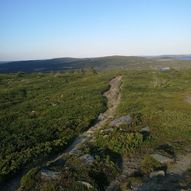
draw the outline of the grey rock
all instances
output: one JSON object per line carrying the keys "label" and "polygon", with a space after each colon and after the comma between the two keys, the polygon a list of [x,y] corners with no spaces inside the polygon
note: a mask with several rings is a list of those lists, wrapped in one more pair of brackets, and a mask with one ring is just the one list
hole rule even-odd
{"label": "grey rock", "polygon": [[119,127],[121,125],[130,125],[132,122],[132,117],[131,119],[130,115],[125,115],[127,116],[123,116],[119,118],[112,121],[111,120],[110,126]]}
{"label": "grey rock", "polygon": [[158,153],[154,154],[151,154],[151,158],[152,157],[156,160],[162,164],[167,165],[174,162],[174,160],[173,159],[160,154],[156,154]]}
{"label": "grey rock", "polygon": [[84,162],[84,164],[89,165],[91,165],[93,163],[94,159],[94,157],[88,154],[86,154],[82,156],[80,158],[78,158]]}
{"label": "grey rock", "polygon": [[55,180],[59,178],[60,173],[58,172],[47,169],[42,169],[41,172],[41,177],[46,180],[54,179]]}
{"label": "grey rock", "polygon": [[103,138],[107,138],[108,136],[109,135],[104,135]]}
{"label": "grey rock", "polygon": [[76,181],[84,185],[89,189],[92,189],[93,187],[89,182],[83,181]]}
{"label": "grey rock", "polygon": [[32,110],[34,111],[31,111],[31,114],[36,114],[36,111]]}
{"label": "grey rock", "polygon": [[99,131],[102,133],[106,133],[111,132],[115,129],[111,128],[109,128]]}
{"label": "grey rock", "polygon": [[143,136],[143,139],[147,139],[150,135],[150,128],[149,127],[145,127],[141,129],[140,132]]}
{"label": "grey rock", "polygon": [[56,103],[52,103],[52,105],[54,108],[57,104]]}
{"label": "grey rock", "polygon": [[32,111],[29,113],[30,117],[36,117],[37,114],[36,111],[32,110],[34,111]]}
{"label": "grey rock", "polygon": [[162,67],[164,68],[160,68],[160,71],[164,72],[165,71],[169,71],[170,69],[170,67]]}
{"label": "grey rock", "polygon": [[141,129],[140,132],[146,132],[150,133],[150,128],[149,127],[145,127]]}
{"label": "grey rock", "polygon": [[104,120],[105,116],[104,113],[100,113],[102,114],[99,114],[98,119],[99,121]]}
{"label": "grey rock", "polygon": [[162,170],[158,170],[160,171],[154,171],[150,173],[149,177],[152,178],[158,176],[165,176],[165,172]]}

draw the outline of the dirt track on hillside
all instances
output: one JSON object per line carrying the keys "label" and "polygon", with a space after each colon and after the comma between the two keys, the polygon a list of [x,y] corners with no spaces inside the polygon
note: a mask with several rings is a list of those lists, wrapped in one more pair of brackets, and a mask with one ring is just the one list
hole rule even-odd
{"label": "dirt track on hillside", "polygon": [[[51,162],[55,162],[60,159],[66,154],[70,153],[70,154],[74,153],[78,151],[80,146],[86,141],[91,140],[93,140],[95,132],[99,129],[105,126],[108,121],[112,118],[114,117],[117,106],[119,105],[121,96],[120,91],[121,84],[122,80],[122,76],[118,76],[114,78],[109,82],[110,87],[109,90],[104,93],[105,98],[106,96],[107,102],[107,109],[104,113],[100,113],[94,125],[91,127],[85,132],[78,136],[66,150],[61,154],[54,159],[45,163],[47,163],[47,165],[53,163]],[[7,191],[11,191],[16,190],[16,186],[17,187],[22,176],[24,172],[20,173],[22,174],[19,174],[12,179],[10,180],[9,184],[3,186],[2,190]]]}
{"label": "dirt track on hillside", "polygon": [[109,82],[110,87],[108,91],[104,93],[104,95],[107,99],[107,109],[104,113],[100,113],[97,120],[93,126],[88,129],[88,130],[77,137],[69,147],[65,150],[63,154],[59,155],[57,158],[50,162],[54,162],[58,160],[63,157],[66,153],[71,153],[71,154],[79,151],[80,146],[86,141],[91,140],[91,141],[94,140],[95,136],[94,135],[97,130],[105,126],[109,120],[113,118],[115,114],[116,109],[120,102],[121,97],[120,90],[122,80],[122,76],[118,76],[114,78]]}

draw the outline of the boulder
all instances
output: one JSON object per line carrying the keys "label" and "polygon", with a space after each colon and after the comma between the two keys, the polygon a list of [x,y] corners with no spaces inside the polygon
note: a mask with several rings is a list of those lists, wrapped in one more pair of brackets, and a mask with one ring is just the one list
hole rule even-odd
{"label": "boulder", "polygon": [[151,178],[161,176],[165,176],[165,172],[162,170],[158,170],[160,171],[154,171],[150,173],[149,177]]}
{"label": "boulder", "polygon": [[153,154],[151,154],[151,158],[152,157],[157,161],[164,165],[167,165],[174,162],[174,160],[173,159],[157,153]]}
{"label": "boulder", "polygon": [[132,117],[131,119],[130,115],[125,115],[127,116],[123,116],[119,118],[112,121],[111,120],[110,126],[117,127],[119,127],[121,125],[130,125],[132,122]]}

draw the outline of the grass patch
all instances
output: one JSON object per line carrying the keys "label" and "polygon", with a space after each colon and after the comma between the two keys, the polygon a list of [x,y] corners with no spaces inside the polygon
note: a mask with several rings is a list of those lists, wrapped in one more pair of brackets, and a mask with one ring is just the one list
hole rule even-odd
{"label": "grass patch", "polygon": [[[172,142],[180,140],[187,144],[191,144],[191,138],[190,134],[191,128],[191,105],[185,102],[185,95],[188,95],[188,92],[191,92],[191,70],[181,70],[179,71],[173,70],[167,72],[151,71],[128,71],[124,73],[121,102],[118,108],[116,116],[120,116],[130,114],[131,116],[141,114],[141,126],[149,126],[151,130],[151,137],[152,137],[149,141],[150,147],[153,147],[164,142]],[[157,87],[155,84],[156,78],[158,82],[159,80]]]}

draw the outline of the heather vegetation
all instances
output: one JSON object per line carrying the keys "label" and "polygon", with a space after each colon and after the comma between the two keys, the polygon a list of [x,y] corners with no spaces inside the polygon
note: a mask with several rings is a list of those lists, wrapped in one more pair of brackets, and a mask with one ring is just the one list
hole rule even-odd
{"label": "heather vegetation", "polygon": [[[171,143],[177,150],[182,145],[186,145],[190,143],[191,139],[191,107],[185,99],[187,95],[190,95],[191,91],[191,71],[189,70],[176,71],[175,69],[167,72],[151,71],[128,71],[123,74],[122,95],[121,101],[116,114],[116,118],[122,116],[129,114],[132,118],[132,123],[129,125],[122,125],[116,128],[111,128],[110,123],[107,126],[108,131],[100,131],[97,135],[96,144],[102,147],[107,147],[121,154],[129,154],[137,151],[140,152],[140,149],[145,149],[144,152],[149,148],[154,148],[163,143]],[[145,140],[140,132],[141,128],[149,127],[151,135]],[[176,143],[181,142],[181,145]]]}
{"label": "heather vegetation", "polygon": [[1,129],[0,134],[0,177],[2,178],[15,173],[27,164],[37,160],[38,159],[44,159],[52,153],[55,153],[63,149],[80,133],[86,130],[94,121],[100,112],[103,112],[106,108],[106,100],[101,94],[108,89],[108,82],[112,77],[112,73],[102,74],[96,74],[90,70],[85,72],[65,73],[51,73],[43,74],[39,73],[33,74],[25,74],[21,73],[13,74],[5,74],[0,76],[0,125]]}
{"label": "heather vegetation", "polygon": [[[42,159],[66,148],[76,136],[85,131],[94,123],[99,114],[105,111],[108,107],[106,98],[102,94],[109,89],[108,83],[110,79],[117,75],[122,75],[122,81],[120,93],[120,103],[114,112],[114,116],[107,121],[102,128],[97,129],[90,139],[87,140],[77,147],[77,152],[71,153],[66,153],[61,157],[52,161],[47,165],[31,169],[21,180],[19,190],[23,191],[32,190],[66,190],[70,191],[75,190],[105,190],[113,181],[127,170],[128,174],[129,170],[124,164],[130,158],[134,157],[130,164],[137,165],[140,177],[131,177],[125,182],[131,184],[136,181],[143,183],[142,177],[149,177],[152,172],[160,169],[165,176],[167,166],[156,158],[152,157],[151,153],[159,152],[153,156],[161,158],[164,155],[168,160],[173,161],[175,156],[191,145],[191,106],[190,102],[191,90],[191,70],[178,70],[172,69],[167,71],[149,70],[139,70],[94,72],[94,70],[71,73],[23,74],[21,73],[17,74],[1,75],[1,141],[3,146],[0,150],[2,154],[1,161],[1,176],[10,175],[33,161],[37,159]],[[118,124],[122,120],[129,120],[127,124],[119,124],[115,126],[110,122],[115,119]]]}

